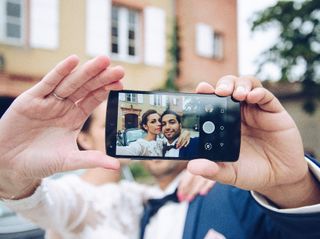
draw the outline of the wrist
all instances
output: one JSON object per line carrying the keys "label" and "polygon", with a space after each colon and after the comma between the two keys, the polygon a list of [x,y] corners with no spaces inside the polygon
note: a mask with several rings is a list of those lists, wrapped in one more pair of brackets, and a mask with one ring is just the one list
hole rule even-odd
{"label": "wrist", "polygon": [[274,204],[278,207],[282,209],[289,208],[294,208],[312,205],[320,203],[320,184],[318,181],[310,171],[307,171],[306,175],[300,180],[294,183],[281,185],[257,192],[263,195]]}
{"label": "wrist", "polygon": [[25,198],[30,196],[34,193],[37,188],[41,183],[41,179],[27,179],[22,182],[17,180],[16,182],[8,183],[4,184],[2,180],[1,182],[0,189],[0,200],[17,200]]}

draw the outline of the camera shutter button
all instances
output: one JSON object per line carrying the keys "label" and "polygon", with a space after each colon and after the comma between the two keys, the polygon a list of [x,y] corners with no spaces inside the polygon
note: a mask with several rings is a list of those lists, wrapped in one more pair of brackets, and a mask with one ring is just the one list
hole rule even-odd
{"label": "camera shutter button", "polygon": [[210,121],[206,121],[202,126],[203,131],[207,134],[212,134],[214,132],[215,128],[215,127],[214,123]]}

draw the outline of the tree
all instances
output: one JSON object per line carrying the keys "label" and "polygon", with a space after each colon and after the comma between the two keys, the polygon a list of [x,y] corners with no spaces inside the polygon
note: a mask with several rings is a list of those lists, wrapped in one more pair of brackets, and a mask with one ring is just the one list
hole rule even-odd
{"label": "tree", "polygon": [[176,19],[173,25],[174,28],[171,37],[171,45],[169,49],[169,55],[171,64],[171,68],[169,70],[167,74],[167,79],[164,86],[163,90],[174,91],[178,91],[178,88],[176,84],[176,80],[178,77],[180,72],[179,72],[180,52],[181,50],[179,44],[179,29],[178,24]]}
{"label": "tree", "polygon": [[277,64],[281,70],[281,77],[280,81],[291,81],[295,72],[299,69],[300,73],[296,79],[302,83],[302,93],[305,98],[304,107],[305,111],[311,114],[315,112],[317,103],[320,98],[320,11],[320,1],[316,0],[309,0],[305,1],[278,1],[275,5],[268,8],[255,14],[252,20],[252,32],[260,29],[264,30],[268,27],[278,27],[280,31],[279,40],[269,49],[262,53],[259,62],[259,68],[258,72],[262,70],[263,65],[270,62]]}

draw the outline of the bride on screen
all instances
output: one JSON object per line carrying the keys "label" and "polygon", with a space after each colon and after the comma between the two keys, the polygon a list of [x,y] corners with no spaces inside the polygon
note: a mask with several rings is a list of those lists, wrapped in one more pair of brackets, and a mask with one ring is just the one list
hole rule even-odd
{"label": "bride on screen", "polygon": [[[140,125],[141,129],[142,129],[147,133],[145,137],[139,139],[134,142],[130,143],[129,146],[117,146],[116,150],[118,155],[146,156],[162,156],[162,151],[163,147],[164,139],[160,138],[161,128],[160,114],[155,110],[151,110],[153,109],[147,111],[142,115],[142,119]],[[176,147],[179,148],[188,145],[190,138],[190,131],[184,131],[180,136],[178,141],[182,142]]]}

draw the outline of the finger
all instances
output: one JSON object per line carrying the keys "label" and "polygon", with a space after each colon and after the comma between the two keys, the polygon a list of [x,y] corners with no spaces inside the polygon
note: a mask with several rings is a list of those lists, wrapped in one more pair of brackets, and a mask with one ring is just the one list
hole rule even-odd
{"label": "finger", "polygon": [[189,145],[190,141],[190,138],[185,145],[184,147],[187,147]]}
{"label": "finger", "polygon": [[180,149],[183,143],[183,140],[181,136],[180,136],[177,141],[176,146],[177,149]]}
{"label": "finger", "polygon": [[123,85],[122,85],[121,81],[118,81],[106,86],[104,86],[94,91],[89,93],[86,97],[77,104],[82,110],[85,114],[87,116],[91,114],[93,110],[105,100],[106,100],[107,97],[111,89],[112,90],[119,90],[123,89]]}
{"label": "finger", "polygon": [[260,80],[253,76],[243,76],[239,77],[239,80],[246,81],[250,81],[252,86],[252,89],[260,87],[262,87],[262,84]]}
{"label": "finger", "polygon": [[90,150],[88,151],[77,151],[73,152],[67,156],[64,162],[63,166],[62,171],[66,171],[82,169],[89,168],[93,168],[100,167],[108,169],[114,169],[116,170],[120,168],[120,163],[117,159],[107,156],[101,152],[97,151]]}
{"label": "finger", "polygon": [[261,87],[262,85],[260,81],[254,77],[250,76],[246,76],[244,77],[240,77],[235,80],[235,85],[233,95],[234,100],[243,101],[246,99],[248,93],[254,88]]}
{"label": "finger", "polygon": [[235,185],[236,181],[236,175],[231,163],[227,164],[228,163],[218,163],[220,164],[204,159],[197,159],[189,162],[187,168],[189,172],[195,175],[199,175],[211,180],[217,181],[223,183],[233,185]]}
{"label": "finger", "polygon": [[61,82],[54,91],[58,96],[62,98],[66,98],[68,97],[75,92],[83,85],[89,80],[96,76],[97,75],[106,68],[109,64],[109,59],[105,56],[99,56],[87,62],[78,69],[72,73]]}
{"label": "finger", "polygon": [[190,174],[190,172],[185,172],[183,175],[183,176],[179,183],[177,195],[178,195],[179,201],[184,201],[186,199],[186,195],[192,182],[194,175]]}
{"label": "finger", "polygon": [[186,200],[186,201],[191,202],[195,197],[195,196],[199,194],[202,189],[205,185],[206,183],[206,179],[203,179],[205,178],[199,176],[195,176],[193,180],[193,182],[190,187],[189,185],[189,191],[188,189],[186,196],[185,194]]}
{"label": "finger", "polygon": [[183,139],[182,143],[181,141],[181,146],[178,148],[180,149],[184,147],[187,147],[188,143],[189,145],[190,139]]}
{"label": "finger", "polygon": [[214,93],[214,87],[208,83],[206,82],[201,82],[201,84],[200,82],[196,88],[196,93],[212,94]]}
{"label": "finger", "polygon": [[122,79],[124,75],[124,71],[122,67],[118,66],[114,67],[110,67],[103,71],[98,75],[92,79],[88,81],[68,98],[74,102],[76,102],[84,97],[90,92],[95,90],[103,86],[105,86],[113,83]]}
{"label": "finger", "polygon": [[180,148],[187,147],[185,146],[189,143],[190,139],[189,140],[187,136],[183,137],[182,137],[178,139],[177,148],[178,149],[182,149]]}
{"label": "finger", "polygon": [[228,96],[232,95],[232,94],[234,90],[235,82],[238,78],[234,76],[230,75],[228,75],[219,79],[216,85],[215,94],[217,95],[224,96]]}
{"label": "finger", "polygon": [[284,109],[283,107],[279,101],[271,92],[264,88],[255,88],[248,94],[246,102],[250,104],[256,104],[263,110],[272,113],[277,113],[283,111]]}
{"label": "finger", "polygon": [[212,180],[207,180],[205,184],[201,189],[199,193],[201,195],[207,195],[210,190],[212,189],[216,182]]}
{"label": "finger", "polygon": [[239,101],[243,101],[245,100],[247,95],[250,91],[252,88],[252,81],[245,78],[238,78],[235,82],[235,84],[234,91],[232,95],[234,99]]}
{"label": "finger", "polygon": [[44,97],[50,94],[58,85],[63,79],[75,69],[79,62],[79,60],[78,56],[74,55],[68,57],[56,65],[42,80],[29,90],[29,93],[37,97]]}

